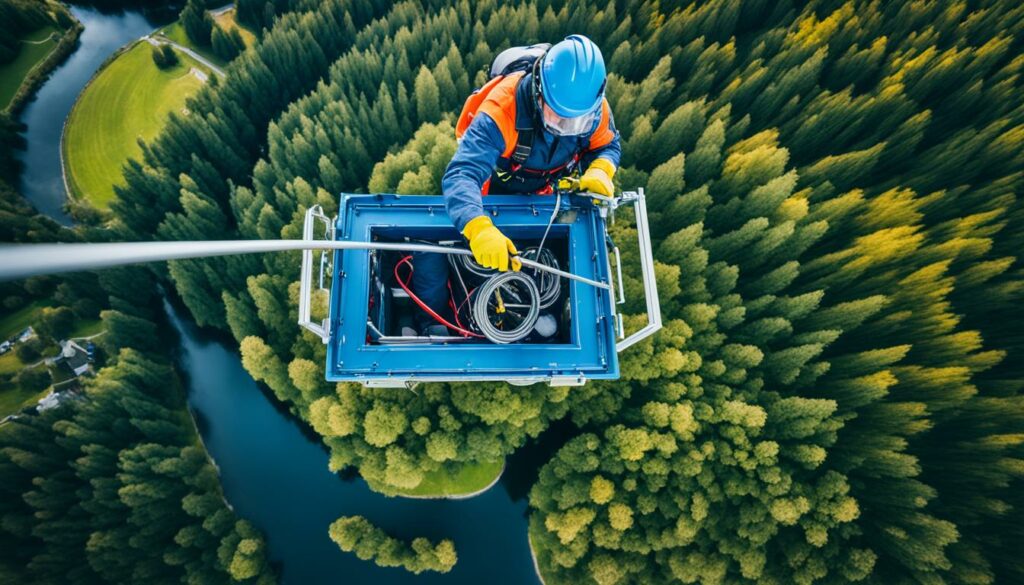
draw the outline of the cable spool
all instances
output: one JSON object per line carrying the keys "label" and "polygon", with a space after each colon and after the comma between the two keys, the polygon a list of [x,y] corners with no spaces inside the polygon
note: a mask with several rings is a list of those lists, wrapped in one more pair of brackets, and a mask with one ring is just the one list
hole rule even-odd
{"label": "cable spool", "polygon": [[491,277],[475,290],[472,305],[472,317],[478,329],[490,341],[500,344],[514,343],[523,339],[531,333],[540,314],[540,293],[536,284],[532,278],[519,272],[503,272]]}
{"label": "cable spool", "polygon": [[[540,291],[540,309],[547,309],[557,301],[561,292],[561,278],[554,274],[533,269],[531,271]],[[549,248],[540,249],[540,254],[538,259],[538,248],[532,247],[524,250],[521,254],[523,258],[536,261],[554,269],[559,269],[559,264],[555,255]]]}

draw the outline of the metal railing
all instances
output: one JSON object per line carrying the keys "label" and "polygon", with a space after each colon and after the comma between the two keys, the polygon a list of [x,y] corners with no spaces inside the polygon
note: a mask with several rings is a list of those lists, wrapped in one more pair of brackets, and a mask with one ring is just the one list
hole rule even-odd
{"label": "metal railing", "polygon": [[[640,188],[634,192],[624,192],[616,206],[627,204],[633,205],[634,209],[639,251],[639,256],[647,316],[647,325],[617,343],[616,350],[620,353],[631,346],[649,337],[662,328],[662,320],[656,280],[655,276],[653,255],[644,190]],[[619,277],[620,286],[622,281],[620,272]]]}

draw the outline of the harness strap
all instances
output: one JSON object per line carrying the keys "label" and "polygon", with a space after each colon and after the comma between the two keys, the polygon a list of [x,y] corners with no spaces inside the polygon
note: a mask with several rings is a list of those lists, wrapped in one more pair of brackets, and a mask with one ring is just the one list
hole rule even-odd
{"label": "harness strap", "polygon": [[521,166],[529,157],[532,151],[534,132],[532,127],[528,128],[518,128],[518,136],[515,148],[510,158],[515,166]]}

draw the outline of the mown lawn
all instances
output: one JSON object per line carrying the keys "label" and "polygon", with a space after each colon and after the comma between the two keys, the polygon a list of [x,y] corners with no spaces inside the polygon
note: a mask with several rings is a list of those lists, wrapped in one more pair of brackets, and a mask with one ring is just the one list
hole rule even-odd
{"label": "mown lawn", "polygon": [[43,348],[39,357],[32,360],[27,364],[21,361],[18,357],[14,349],[0,356],[0,375],[15,375],[27,365],[35,364],[47,358],[56,356],[60,350],[57,344],[51,344]]}
{"label": "mown lawn", "polygon": [[20,51],[13,61],[0,66],[0,110],[6,109],[10,102],[33,67],[43,60],[56,46],[59,42],[59,29],[52,26],[45,26],[24,39]]}
{"label": "mown lawn", "polygon": [[189,71],[191,67],[203,68],[186,55],[179,53],[180,64],[165,70],[158,69],[152,60],[150,43],[140,42],[117,58],[100,72],[83,92],[73,110],[67,125],[64,143],[65,164],[73,193],[99,209],[107,209],[114,196],[114,185],[122,183],[122,165],[130,158],[138,158],[142,154],[137,140],[151,141],[163,127],[170,112],[183,113],[186,99],[198,91],[204,84]]}
{"label": "mown lawn", "polygon": [[[158,32],[159,34],[174,42],[192,49],[207,57],[206,53],[195,46],[187,36],[180,21],[176,21]],[[213,56],[209,54],[209,58],[213,61]]]}
{"label": "mown lawn", "polygon": [[487,462],[461,466],[455,474],[451,474],[442,469],[428,474],[419,486],[411,490],[399,490],[398,495],[408,496],[431,497],[456,496],[468,494],[481,490],[492,482],[502,473],[504,466],[504,460],[499,460],[492,462]]}
{"label": "mown lawn", "polygon": [[44,301],[36,301],[16,311],[0,316],[0,342],[8,339],[20,332],[33,323],[38,317],[42,310],[46,305]]}

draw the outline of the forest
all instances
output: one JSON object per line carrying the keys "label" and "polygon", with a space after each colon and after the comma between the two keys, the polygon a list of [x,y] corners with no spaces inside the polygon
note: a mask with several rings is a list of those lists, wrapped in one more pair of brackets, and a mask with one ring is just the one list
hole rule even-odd
{"label": "forest", "polygon": [[126,268],[66,278],[60,283],[46,276],[28,280],[24,287],[38,294],[56,285],[55,294],[77,312],[98,312],[108,331],[101,338],[102,368],[80,394],[55,408],[15,418],[0,425],[0,514],[0,549],[4,550],[0,570],[23,583],[117,583],[140,582],[167,583],[276,582],[265,556],[263,536],[247,522],[237,517],[224,499],[216,470],[199,439],[194,423],[184,404],[184,389],[156,332],[162,328],[155,280],[146,268]]}
{"label": "forest", "polygon": [[[83,239],[295,238],[310,204],[335,212],[341,192],[435,193],[456,145],[451,125],[466,96],[485,81],[490,61],[501,49],[584,33],[600,43],[610,70],[607,94],[624,145],[618,187],[647,189],[665,328],[622,356],[622,379],[572,388],[494,384],[429,384],[415,393],[324,382],[321,340],[296,329],[298,254],[174,261],[146,278],[171,285],[200,325],[229,332],[238,342],[246,369],[323,438],[333,471],[355,470],[376,490],[390,495],[418,486],[426,476],[508,456],[560,419],[570,420],[575,434],[543,467],[529,495],[530,539],[545,583],[1016,583],[1024,581],[1024,338],[1022,334],[1024,182],[1024,4],[995,0],[889,3],[863,0],[765,1],[542,0],[511,5],[494,2],[297,0],[290,2],[239,2],[239,19],[262,32],[259,43],[233,60],[227,78],[203,90],[125,170],[109,230],[83,233]],[[95,399],[0,432],[2,484],[0,546],[16,551],[32,576],[58,561],[109,581],[151,579],[163,565],[196,580],[271,579],[258,534],[226,509],[180,408],[180,387],[148,344],[152,314],[135,315],[110,295],[95,302],[123,331],[106,350],[112,362],[88,389]],[[445,542],[398,542],[357,516],[332,524],[331,538],[360,557],[416,570],[449,570],[457,557]],[[44,228],[21,218],[11,240],[49,239]],[[638,303],[627,305],[627,329],[645,321]],[[638,274],[627,274],[629,298],[641,299]],[[627,217],[614,228],[622,242],[634,234]],[[146,514],[156,507],[175,511],[154,524]],[[74,543],[77,556],[55,552],[61,542]],[[114,546],[134,552],[128,559],[110,556]],[[83,524],[110,527],[89,538]],[[124,420],[114,433],[101,420]]]}

